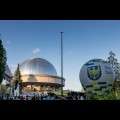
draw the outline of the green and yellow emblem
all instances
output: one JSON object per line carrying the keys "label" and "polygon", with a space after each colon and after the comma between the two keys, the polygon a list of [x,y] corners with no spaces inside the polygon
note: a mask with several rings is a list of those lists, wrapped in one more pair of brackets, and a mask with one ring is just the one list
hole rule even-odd
{"label": "green and yellow emblem", "polygon": [[92,80],[98,80],[101,76],[101,67],[99,66],[90,66],[92,67],[88,67],[87,70],[88,77]]}

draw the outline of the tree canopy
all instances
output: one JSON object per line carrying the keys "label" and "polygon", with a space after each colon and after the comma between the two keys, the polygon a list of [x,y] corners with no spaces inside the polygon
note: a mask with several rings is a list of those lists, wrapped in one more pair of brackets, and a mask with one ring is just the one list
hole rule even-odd
{"label": "tree canopy", "polygon": [[14,74],[14,80],[13,81],[14,87],[16,90],[19,84],[20,94],[22,91],[23,85],[22,84],[21,73],[19,67],[19,63],[17,67],[17,68]]}
{"label": "tree canopy", "polygon": [[0,85],[2,83],[4,75],[4,73],[6,69],[6,62],[7,60],[5,47],[4,49],[1,38],[0,40]]}

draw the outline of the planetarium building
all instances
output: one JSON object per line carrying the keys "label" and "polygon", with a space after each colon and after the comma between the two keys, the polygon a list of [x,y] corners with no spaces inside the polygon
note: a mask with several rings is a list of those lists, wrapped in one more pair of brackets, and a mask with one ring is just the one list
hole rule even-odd
{"label": "planetarium building", "polygon": [[20,64],[20,70],[22,78],[23,85],[24,87],[23,91],[34,91],[51,92],[60,92],[62,86],[63,88],[65,84],[65,79],[58,76],[56,70],[52,64],[46,60],[41,58],[31,58],[26,60]]}

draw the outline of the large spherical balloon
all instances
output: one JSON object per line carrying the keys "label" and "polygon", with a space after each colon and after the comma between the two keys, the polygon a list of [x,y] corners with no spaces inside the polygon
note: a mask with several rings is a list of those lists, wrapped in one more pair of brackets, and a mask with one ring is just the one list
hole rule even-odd
{"label": "large spherical balloon", "polygon": [[105,92],[110,92],[108,91],[112,88],[113,82],[114,84],[115,75],[114,71],[110,63],[107,62],[103,60],[99,59],[93,59],[89,61],[83,65],[80,71],[79,78],[80,76],[80,81],[86,93],[91,93],[99,95],[103,94]]}

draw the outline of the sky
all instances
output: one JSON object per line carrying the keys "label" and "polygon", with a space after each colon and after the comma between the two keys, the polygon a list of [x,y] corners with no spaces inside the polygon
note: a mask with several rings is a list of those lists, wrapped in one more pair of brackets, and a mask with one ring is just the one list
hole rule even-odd
{"label": "sky", "polygon": [[7,63],[13,74],[16,69],[18,62],[19,64],[29,58],[42,58],[48,60],[55,68],[57,72],[58,76],[61,76],[61,36],[60,32],[63,32],[63,76],[65,79],[65,85],[64,90],[68,89],[78,91],[80,91],[82,87],[80,82],[79,75],[81,67],[88,61],[92,59],[97,58],[105,60],[109,57],[109,52],[112,51],[116,54],[116,58],[118,59],[118,62],[120,62],[120,20],[0,20],[0,34],[1,34],[0,38],[2,39],[4,47],[6,48],[7,54]]}

